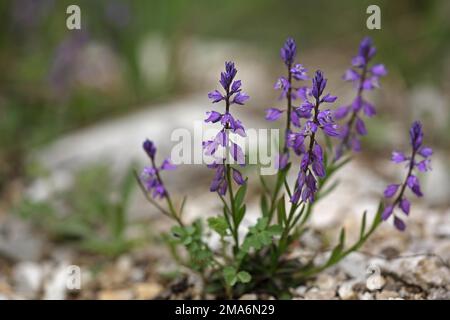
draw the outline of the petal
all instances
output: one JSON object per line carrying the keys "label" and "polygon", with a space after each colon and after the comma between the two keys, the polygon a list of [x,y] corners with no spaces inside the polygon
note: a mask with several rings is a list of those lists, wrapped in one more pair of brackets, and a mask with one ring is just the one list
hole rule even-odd
{"label": "petal", "polygon": [[233,178],[237,184],[241,185],[245,183],[245,181],[242,176],[240,172],[234,168],[232,168],[232,172]]}
{"label": "petal", "polygon": [[367,129],[366,129],[364,121],[360,118],[357,118],[356,121],[356,125],[355,123],[357,133],[360,135],[366,135],[367,133]]}
{"label": "petal", "polygon": [[177,168],[177,166],[171,163],[171,162],[170,158],[166,158],[163,162],[161,166],[161,170],[173,170]]}
{"label": "petal", "polygon": [[404,231],[406,228],[406,226],[404,222],[399,218],[395,216],[394,219],[394,226],[400,231]]}
{"label": "petal", "polygon": [[383,64],[375,64],[371,69],[372,74],[376,76],[385,76],[387,74],[387,70]]}
{"label": "petal", "polygon": [[215,123],[221,120],[222,116],[223,115],[218,112],[214,111],[209,111],[211,112],[206,112],[207,117],[208,116],[206,120],[205,118],[205,123],[206,123],[210,122]]}
{"label": "petal", "polygon": [[346,117],[350,110],[349,106],[342,106],[340,107],[334,111],[334,118],[338,120],[343,118]]}
{"label": "petal", "polygon": [[392,185],[388,185],[384,192],[384,196],[387,198],[389,198],[393,196],[397,191],[399,187],[399,184],[390,184]]}
{"label": "petal", "polygon": [[395,151],[391,153],[393,154],[392,155],[391,160],[395,163],[400,163],[407,160],[407,157],[401,152]]}
{"label": "petal", "polygon": [[212,100],[213,103],[216,103],[224,99],[224,96],[217,90],[215,90],[208,93],[208,98]]}
{"label": "petal", "polygon": [[404,198],[400,201],[399,206],[403,212],[407,215],[409,215],[410,209],[410,203],[408,199]]}
{"label": "petal", "polygon": [[422,156],[426,158],[431,156],[433,153],[432,149],[428,147],[423,147],[419,150],[419,154]]}
{"label": "petal", "polygon": [[387,220],[391,215],[393,211],[393,207],[390,205],[388,206],[384,209],[384,210],[382,214],[382,220]]}
{"label": "petal", "polygon": [[337,100],[337,96],[333,96],[328,93],[329,94],[327,94],[323,97],[321,101],[323,102],[332,103],[336,101]]}
{"label": "petal", "polygon": [[266,110],[266,114],[265,119],[269,121],[274,121],[278,119],[279,119],[283,112],[284,111],[276,108],[270,108]]}

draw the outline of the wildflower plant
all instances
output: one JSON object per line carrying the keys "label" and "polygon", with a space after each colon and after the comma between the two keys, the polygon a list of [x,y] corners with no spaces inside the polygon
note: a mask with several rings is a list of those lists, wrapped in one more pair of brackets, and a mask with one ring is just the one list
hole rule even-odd
{"label": "wildflower plant", "polygon": [[[223,206],[223,210],[207,219],[207,228],[201,218],[188,225],[183,222],[184,197],[179,206],[175,205],[162,179],[162,172],[175,169],[168,158],[159,166],[155,165],[156,146],[147,139],[142,146],[151,163],[135,176],[148,200],[176,223],[168,237],[172,252],[179,263],[199,273],[203,280],[204,292],[214,292],[219,297],[235,298],[247,292],[266,292],[278,297],[287,297],[290,288],[334,265],[362,246],[382,222],[393,216],[394,226],[402,232],[406,226],[401,215],[409,215],[411,205],[406,193],[408,187],[415,196],[423,196],[415,170],[423,172],[430,169],[431,148],[423,146],[423,130],[419,122],[414,122],[410,131],[411,152],[409,156],[397,151],[393,153],[392,162],[406,164],[407,174],[403,183],[388,185],[370,222],[366,211],[362,214],[359,236],[355,243],[346,243],[346,230],[342,228],[337,242],[325,260],[318,264],[314,258],[304,263],[290,256],[294,244],[307,228],[309,219],[314,215],[314,205],[337,187],[337,182],[330,184],[330,178],[350,160],[350,152],[361,150],[359,137],[367,133],[361,111],[368,117],[375,115],[375,107],[363,97],[363,92],[379,87],[379,78],[387,74],[386,68],[380,64],[369,64],[377,51],[371,40],[366,37],[361,43],[358,55],[352,59],[352,68],[346,71],[344,80],[353,82],[356,90],[356,96],[351,104],[333,110],[333,105],[338,98],[327,91],[327,80],[323,72],[318,70],[309,78],[306,68],[296,62],[297,46],[293,39],[289,37],[281,49],[280,56],[286,67],[287,77],[279,77],[274,88],[281,91],[280,99],[286,99],[286,108],[268,108],[266,114],[266,121],[276,121],[286,114],[283,143],[280,147],[277,159],[278,172],[275,178],[259,177],[263,189],[260,200],[261,213],[255,224],[250,226],[245,234],[241,224],[246,214],[246,197],[248,181],[240,171],[246,165],[245,156],[235,137],[246,137],[245,128],[234,112],[236,107],[244,105],[250,97],[242,91],[242,82],[236,79],[237,71],[234,62],[226,62],[219,81],[221,88],[211,91],[208,95],[213,104],[223,103],[223,109],[207,111],[205,122],[221,124],[214,138],[203,141],[203,152],[214,160],[207,167],[214,170],[209,190],[217,195]],[[220,247],[211,248],[208,230],[215,232],[220,239]],[[180,245],[186,249],[187,255],[177,255]],[[289,171],[294,170],[295,181],[290,181]],[[340,126],[335,120],[344,120]]]}

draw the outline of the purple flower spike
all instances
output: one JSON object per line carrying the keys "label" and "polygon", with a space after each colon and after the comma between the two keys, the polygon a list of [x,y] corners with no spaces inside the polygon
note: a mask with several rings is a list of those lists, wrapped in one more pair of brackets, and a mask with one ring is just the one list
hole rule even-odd
{"label": "purple flower spike", "polygon": [[218,161],[207,167],[217,170],[216,171],[210,187],[210,192],[217,192],[221,195],[226,195],[228,182],[227,180],[228,170],[232,170],[233,180],[239,185],[246,182],[239,171],[233,168],[226,162],[230,155],[241,166],[245,165],[245,156],[242,150],[237,144],[233,142],[230,135],[238,135],[242,137],[246,136],[245,128],[240,120],[233,117],[230,111],[230,106],[234,105],[243,105],[250,97],[241,90],[242,84],[241,80],[235,80],[237,70],[233,62],[225,62],[225,71],[221,73],[219,82],[226,93],[222,93],[218,90],[214,90],[208,94],[213,103],[224,100],[226,109],[224,114],[214,111],[207,112],[206,123],[215,123],[220,122],[222,127],[216,135],[216,137],[212,140],[203,141],[203,148],[206,155],[218,158],[217,152],[223,148],[227,154]]}
{"label": "purple flower spike", "polygon": [[292,65],[296,55],[296,51],[297,49],[295,41],[293,38],[288,38],[283,46],[280,51],[280,55],[282,59],[285,63],[288,66]]}
{"label": "purple flower spike", "polygon": [[[347,130],[341,134],[341,143],[336,149],[335,160],[339,159],[345,150],[351,149],[355,151],[360,151],[360,141],[357,136],[367,135],[367,131],[363,119],[359,116],[361,109],[367,117],[373,117],[376,113],[375,107],[363,98],[364,91],[368,90],[372,90],[379,87],[379,78],[387,74],[387,69],[381,64],[369,65],[376,52],[376,48],[374,47],[371,39],[367,37],[361,41],[358,53],[352,60],[352,64],[353,68],[348,69],[343,76],[343,80],[353,82],[356,90],[356,97],[351,105],[342,107],[337,110],[335,114],[337,119],[343,119],[350,114],[346,123]],[[354,148],[357,141],[358,147]]]}
{"label": "purple flower spike", "polygon": [[160,172],[166,170],[172,170],[176,169],[176,166],[172,164],[169,158],[166,158],[163,162],[160,167],[156,167],[155,161],[156,147],[153,142],[148,139],[144,141],[143,146],[144,150],[150,158],[151,162],[151,166],[146,166],[142,171],[140,178],[142,184],[150,195],[154,198],[161,198],[168,197],[167,191],[165,188],[160,176]]}
{"label": "purple flower spike", "polygon": [[[383,220],[386,220],[393,212],[397,205],[405,215],[409,215],[411,203],[404,195],[407,187],[417,196],[419,197],[423,196],[420,186],[419,179],[413,173],[414,168],[416,168],[420,171],[425,171],[429,170],[429,162],[432,161],[428,158],[433,154],[431,148],[426,147],[422,147],[423,137],[422,125],[418,122],[414,122],[410,130],[410,140],[412,148],[412,152],[410,157],[405,156],[402,152],[394,151],[392,155],[392,161],[396,163],[400,163],[408,161],[408,172],[404,181],[403,184],[392,184],[387,187],[384,192],[385,198],[390,198],[394,196],[400,188],[397,196],[389,206],[387,206],[382,215]],[[394,215],[394,224],[397,229],[403,231],[406,227],[405,223],[398,216]],[[419,162],[414,159],[418,156],[426,158]]]}
{"label": "purple flower spike", "polygon": [[147,139],[146,139],[143,144],[143,148],[147,154],[151,159],[154,159],[156,152],[156,148],[153,142]]}
{"label": "purple flower spike", "polygon": [[[318,142],[316,136],[320,131],[324,134],[333,137],[339,136],[339,129],[334,121],[332,112],[328,109],[324,110],[320,110],[321,104],[334,102],[337,98],[329,94],[322,95],[326,87],[327,81],[321,71],[316,71],[314,78],[312,79],[311,96],[314,97],[314,102],[307,100],[303,102],[301,106],[295,109],[295,113],[299,116],[306,118],[307,120],[299,132],[291,133],[288,136],[288,146],[292,148],[296,154],[302,155],[298,177],[294,192],[291,198],[291,202],[297,203],[300,199],[305,202],[314,200],[317,189],[317,178],[323,178],[326,174],[322,148]],[[307,140],[307,148],[305,145],[305,140]]]}

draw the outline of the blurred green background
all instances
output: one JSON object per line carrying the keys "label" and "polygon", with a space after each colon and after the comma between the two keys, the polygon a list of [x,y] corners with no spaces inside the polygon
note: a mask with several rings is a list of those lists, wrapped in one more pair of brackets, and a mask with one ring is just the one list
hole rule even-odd
{"label": "blurred green background", "polygon": [[[5,191],[11,182],[27,176],[26,157],[29,151],[48,142],[62,134],[91,124],[101,119],[116,117],[133,109],[186,93],[190,88],[180,79],[179,71],[182,64],[189,64],[181,55],[180,46],[188,37],[240,42],[250,45],[267,54],[270,63],[278,60],[279,47],[289,34],[300,42],[300,50],[319,49],[353,54],[361,38],[368,33],[373,37],[380,53],[376,60],[385,62],[393,78],[401,79],[404,90],[408,90],[418,84],[432,85],[439,92],[446,92],[450,85],[450,19],[450,2],[445,0],[362,1],[358,0],[336,1],[306,1],[232,0],[222,1],[200,0],[193,1],[181,0],[89,1],[18,0],[0,2],[0,192]],[[168,62],[168,69],[158,81],[149,81],[143,73],[140,52],[146,37],[157,34],[163,40],[167,49],[163,53]],[[382,13],[382,30],[369,31],[365,28],[366,8],[371,4],[380,5]],[[80,5],[82,14],[82,31],[69,31],[66,27],[66,7],[71,4]],[[448,119],[446,131],[437,133],[436,142],[446,147],[449,140]],[[91,43],[89,61],[82,66],[78,63]],[[398,113],[394,117],[402,118]]]}

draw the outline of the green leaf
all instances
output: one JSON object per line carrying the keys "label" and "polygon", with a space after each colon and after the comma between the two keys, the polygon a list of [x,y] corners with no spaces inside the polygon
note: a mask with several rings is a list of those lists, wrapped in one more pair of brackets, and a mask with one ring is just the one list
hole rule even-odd
{"label": "green leaf", "polygon": [[256,224],[256,228],[261,231],[266,229],[268,222],[268,218],[266,217],[262,217],[258,219]]}
{"label": "green leaf", "polygon": [[268,204],[267,199],[267,198],[263,193],[261,196],[260,204],[263,217],[268,216],[269,212]]}
{"label": "green leaf", "polygon": [[244,271],[240,271],[237,275],[238,280],[243,283],[249,283],[251,280],[251,276],[248,272]]}
{"label": "green leaf", "polygon": [[228,225],[227,221],[226,220],[223,216],[220,216],[216,217],[211,217],[207,219],[209,227],[219,234],[222,237],[227,235]]}
{"label": "green leaf", "polygon": [[239,225],[243,219],[243,218],[245,215],[246,210],[246,206],[245,204],[238,210],[236,220],[237,225]]}
{"label": "green leaf", "polygon": [[279,200],[278,202],[277,209],[278,223],[282,225],[286,225],[286,218],[287,220],[286,214],[285,201],[284,194]]}
{"label": "green leaf", "polygon": [[366,210],[363,214],[363,215],[360,231],[360,240],[364,235],[366,226],[366,222],[367,212]]}
{"label": "green leaf", "polygon": [[236,270],[234,267],[228,266],[223,269],[223,275],[226,283],[230,286],[234,286],[234,285],[237,281]]}
{"label": "green leaf", "polygon": [[246,192],[247,188],[247,183],[244,183],[238,190],[235,196],[234,202],[235,206],[235,210],[239,210],[239,209],[241,206],[245,197]]}
{"label": "green leaf", "polygon": [[343,247],[345,243],[345,230],[346,229],[342,228],[340,233],[339,240],[339,244]]}
{"label": "green leaf", "polygon": [[267,230],[271,236],[276,235],[280,235],[283,231],[283,227],[280,225],[272,225],[268,227]]}

